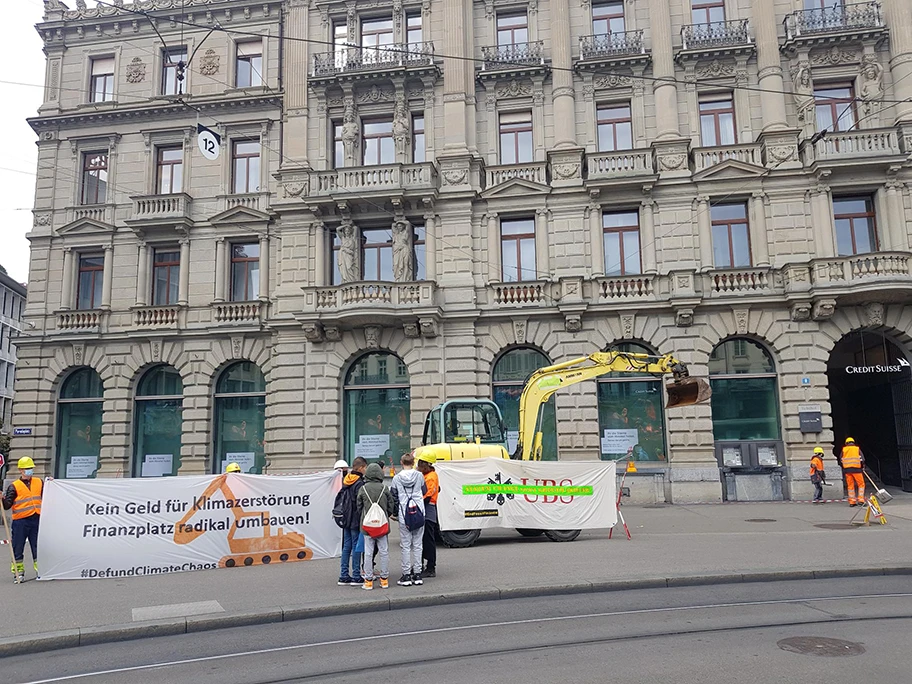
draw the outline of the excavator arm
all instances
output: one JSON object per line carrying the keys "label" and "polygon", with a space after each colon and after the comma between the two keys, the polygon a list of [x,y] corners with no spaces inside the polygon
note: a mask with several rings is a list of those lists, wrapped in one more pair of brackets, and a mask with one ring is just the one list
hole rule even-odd
{"label": "excavator arm", "polygon": [[616,351],[598,352],[537,370],[529,378],[521,395],[519,411],[519,436],[516,450],[511,458],[525,460],[541,460],[541,433],[538,428],[542,406],[554,393],[563,388],[613,372],[649,373],[660,377],[671,373],[674,381],[666,386],[668,397],[667,408],[690,405],[707,401],[711,395],[710,387],[705,380],[690,378],[685,365],[670,355],[657,357],[644,354]]}

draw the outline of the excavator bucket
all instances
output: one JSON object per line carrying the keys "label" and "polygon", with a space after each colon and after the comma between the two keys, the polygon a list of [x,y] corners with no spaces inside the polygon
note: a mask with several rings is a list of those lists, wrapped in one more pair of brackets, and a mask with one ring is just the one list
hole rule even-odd
{"label": "excavator bucket", "polygon": [[707,381],[700,378],[682,378],[666,385],[667,401],[666,408],[673,408],[683,406],[687,406],[708,401],[712,393],[711,389]]}

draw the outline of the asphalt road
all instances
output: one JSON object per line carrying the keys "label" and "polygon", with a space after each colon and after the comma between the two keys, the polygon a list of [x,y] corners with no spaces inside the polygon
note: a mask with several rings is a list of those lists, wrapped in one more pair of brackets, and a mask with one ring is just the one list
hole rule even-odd
{"label": "asphalt road", "polygon": [[109,682],[128,684],[250,684],[299,681],[413,683],[597,682],[703,684],[826,681],[831,683],[896,682],[912,680],[908,636],[912,631],[912,580],[907,576],[675,588],[476,603],[341,616],[143,640],[7,658],[0,662],[0,678],[4,683]]}

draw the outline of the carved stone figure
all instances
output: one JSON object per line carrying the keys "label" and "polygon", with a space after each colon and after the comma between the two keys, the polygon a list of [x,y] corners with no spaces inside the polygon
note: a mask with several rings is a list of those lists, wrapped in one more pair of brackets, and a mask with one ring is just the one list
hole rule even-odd
{"label": "carved stone figure", "polygon": [[876,106],[876,102],[883,96],[883,79],[884,69],[878,60],[876,55],[865,55],[861,70],[864,80],[861,91],[861,97],[864,102],[863,106],[865,114],[871,114]]}
{"label": "carved stone figure", "polygon": [[200,67],[200,73],[206,76],[212,76],[218,73],[220,68],[220,56],[212,49],[208,49],[203,56]]}
{"label": "carved stone figure", "polygon": [[343,124],[341,134],[347,164],[354,165],[355,154],[359,141],[359,129],[353,103],[346,101],[343,117]]}
{"label": "carved stone figure", "polygon": [[126,69],[126,79],[128,83],[134,84],[144,81],[146,74],[146,65],[140,57],[134,57]]}
{"label": "carved stone figure", "polygon": [[79,12],[80,11],[88,10],[87,5],[85,0],[76,0],[76,8]]}
{"label": "carved stone figure", "polygon": [[414,262],[412,246],[412,225],[406,220],[402,219],[394,222],[392,226],[392,242],[394,279],[398,282],[405,282],[412,281],[414,277]]}
{"label": "carved stone figure", "polygon": [[795,91],[794,95],[798,117],[799,121],[805,121],[813,104],[813,92],[810,62],[806,60],[801,60],[791,71]]}
{"label": "carved stone figure", "polygon": [[338,229],[341,244],[338,254],[338,264],[342,281],[346,283],[360,281],[359,254],[357,228],[351,220],[345,219]]}
{"label": "carved stone figure", "polygon": [[364,330],[366,346],[369,349],[377,349],[379,346],[380,328],[376,326],[367,326]]}
{"label": "carved stone figure", "polygon": [[392,131],[397,157],[402,158],[406,157],[408,153],[408,146],[410,133],[409,118],[407,113],[404,99],[398,97],[394,112],[393,127]]}

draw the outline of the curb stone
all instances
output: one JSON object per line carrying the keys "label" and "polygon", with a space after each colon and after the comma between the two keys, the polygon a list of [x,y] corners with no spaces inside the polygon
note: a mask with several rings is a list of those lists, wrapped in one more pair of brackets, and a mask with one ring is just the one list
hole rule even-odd
{"label": "curb stone", "polygon": [[245,626],[285,622],[321,617],[430,606],[446,603],[465,603],[508,599],[642,589],[815,579],[825,579],[893,575],[912,575],[912,567],[886,567],[762,572],[725,575],[698,575],[661,578],[626,579],[592,582],[584,581],[552,585],[496,587],[490,589],[408,596],[371,596],[368,601],[345,604],[316,603],[251,611],[81,628],[9,637],[0,639],[0,657],[29,654],[84,646]]}

